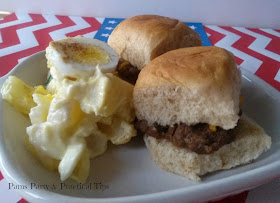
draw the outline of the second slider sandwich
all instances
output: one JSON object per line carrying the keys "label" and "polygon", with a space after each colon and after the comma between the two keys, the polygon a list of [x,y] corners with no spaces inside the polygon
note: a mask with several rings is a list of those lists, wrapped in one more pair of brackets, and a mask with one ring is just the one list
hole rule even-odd
{"label": "second slider sandwich", "polygon": [[117,53],[121,61],[120,65],[117,69],[122,78],[132,83],[135,83],[139,72],[145,65],[155,58],[171,50],[186,47],[201,46],[202,44],[201,40],[198,34],[184,23],[176,19],[154,15],[139,15],[127,19],[121,22],[114,30],[108,39],[108,43]]}
{"label": "second slider sandwich", "polygon": [[135,86],[133,95],[134,105],[138,120],[135,125],[137,129],[145,135],[144,139],[154,161],[162,168],[197,181],[203,175],[215,171],[229,168],[248,163],[256,158],[263,152],[270,148],[271,139],[259,126],[240,115],[239,103],[241,80],[241,72],[237,69],[234,57],[229,51],[216,47],[193,47],[170,51],[156,58],[141,70]]}

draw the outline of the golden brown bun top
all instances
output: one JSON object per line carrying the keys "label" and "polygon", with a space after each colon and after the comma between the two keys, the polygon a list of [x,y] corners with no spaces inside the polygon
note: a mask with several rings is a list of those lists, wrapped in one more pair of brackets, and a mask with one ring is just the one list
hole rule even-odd
{"label": "golden brown bun top", "polygon": [[170,83],[178,86],[193,87],[199,88],[200,87],[214,87],[227,88],[227,84],[230,89],[233,83],[234,75],[239,74],[239,71],[236,67],[235,59],[232,53],[224,49],[212,46],[210,47],[194,47],[177,49],[166,53],[156,58],[141,70],[135,88],[139,88],[155,86]]}
{"label": "golden brown bun top", "polygon": [[184,123],[188,125],[194,125],[198,123],[206,123],[220,127],[226,130],[231,129],[235,127],[239,118],[239,101],[241,82],[241,75],[239,70],[236,66],[234,56],[229,52],[224,49],[216,47],[192,47],[174,50],[166,53],[156,58],[143,68],[140,73],[133,91],[133,101],[136,115],[139,120],[145,119],[151,124],[155,122],[163,126]]}
{"label": "golden brown bun top", "polygon": [[184,47],[201,46],[202,43],[198,34],[190,28],[184,23],[174,19],[166,17],[154,15],[139,15],[127,19],[121,22],[114,30],[110,36],[108,40],[108,44],[118,53],[119,57],[123,59],[128,61],[139,69],[141,69],[154,58],[168,51],[175,49]]}

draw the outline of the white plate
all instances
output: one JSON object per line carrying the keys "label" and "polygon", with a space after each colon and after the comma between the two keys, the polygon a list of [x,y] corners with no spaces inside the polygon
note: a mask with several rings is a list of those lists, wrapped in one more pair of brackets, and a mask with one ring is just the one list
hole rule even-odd
{"label": "white plate", "polygon": [[[77,189],[77,184],[73,181],[69,180],[64,183],[70,186],[76,187],[76,189],[60,189],[60,182],[58,173],[45,170],[40,164],[26,149],[24,144],[25,128],[30,124],[29,119],[16,111],[7,103],[0,100],[1,119],[0,124],[0,160],[1,170],[8,182],[28,188],[16,190],[30,202],[57,202],[61,201],[70,202],[90,202],[95,201],[114,202],[138,202],[149,201],[153,202],[188,201],[206,201],[223,197],[247,190],[268,182],[280,176],[280,110],[279,106],[280,102],[279,92],[255,76],[242,69],[243,76],[242,85],[242,93],[244,100],[242,107],[243,112],[261,125],[272,138],[272,148],[253,163],[225,171],[216,172],[204,177],[202,183],[196,183],[174,174],[162,170],[153,163],[141,139],[135,138],[128,144],[120,146],[110,146],[108,151],[103,155],[91,161],[91,169],[90,176],[86,185],[92,189]],[[38,85],[44,83],[47,75],[45,52],[40,52],[28,58],[11,71],[5,78],[1,78],[0,87],[8,75],[14,75],[20,78],[29,85]],[[50,190],[30,188],[31,183],[51,186],[56,185],[57,189]],[[103,191],[95,188],[97,182],[110,187]]]}

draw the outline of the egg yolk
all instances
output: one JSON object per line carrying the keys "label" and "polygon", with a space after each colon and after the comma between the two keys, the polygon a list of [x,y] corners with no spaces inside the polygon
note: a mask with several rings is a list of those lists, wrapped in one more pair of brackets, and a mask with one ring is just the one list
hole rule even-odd
{"label": "egg yolk", "polygon": [[86,65],[104,65],[110,62],[110,57],[108,53],[104,50],[101,48],[97,46],[84,44],[75,43],[59,42],[54,42],[58,45],[55,46],[60,46],[63,50],[65,57],[62,59],[66,62],[75,62]]}

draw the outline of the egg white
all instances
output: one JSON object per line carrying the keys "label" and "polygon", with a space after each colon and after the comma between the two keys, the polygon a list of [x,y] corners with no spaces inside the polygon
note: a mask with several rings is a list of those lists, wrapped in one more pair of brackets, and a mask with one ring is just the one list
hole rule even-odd
{"label": "egg white", "polygon": [[[70,37],[52,42],[49,45],[46,50],[46,57],[48,61],[48,68],[55,68],[64,76],[70,76],[76,78],[85,78],[93,75],[95,71],[97,65],[104,72],[114,72],[117,66],[119,59],[117,53],[106,43],[95,39],[83,37],[82,36],[78,36],[72,38]],[[90,49],[97,47],[104,51],[108,54],[110,58],[108,63],[104,64],[95,64],[79,63],[74,60],[71,60],[71,56],[67,55],[64,49],[68,46],[75,46],[73,45],[78,44]],[[70,59],[66,61],[65,58]]]}

